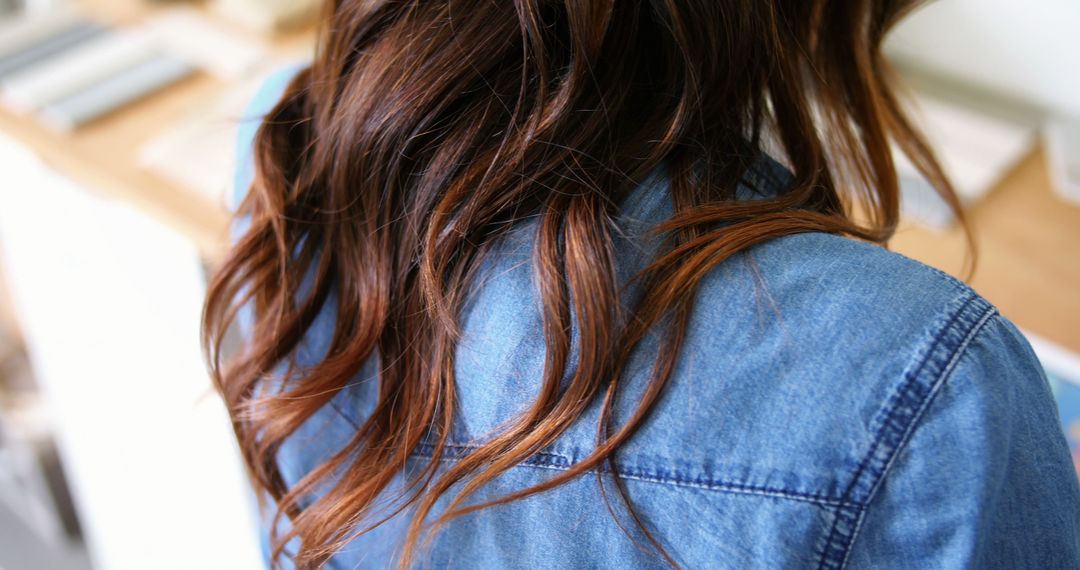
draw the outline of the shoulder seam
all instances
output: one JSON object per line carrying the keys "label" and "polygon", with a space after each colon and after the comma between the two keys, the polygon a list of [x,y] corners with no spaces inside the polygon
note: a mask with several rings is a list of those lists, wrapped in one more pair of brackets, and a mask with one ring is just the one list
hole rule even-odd
{"label": "shoulder seam", "polygon": [[[906,443],[923,413],[942,385],[947,379],[970,343],[989,319],[997,314],[997,309],[977,296],[973,296],[951,317],[949,323],[936,335],[932,345],[915,370],[890,400],[891,407],[886,411],[891,420],[900,412],[900,399],[909,395],[903,393],[914,388],[921,378],[928,379],[927,391],[921,395],[917,408],[911,411],[909,420],[901,440],[896,441],[888,460],[883,466],[863,499],[857,502],[864,506],[870,502],[895,455]],[[932,367],[935,355],[946,357],[933,375],[927,378],[923,371],[929,363]],[[890,429],[895,431],[897,427],[894,423],[883,420],[878,432],[878,443],[884,436],[883,431]],[[951,333],[958,333],[952,346],[940,346],[948,341],[944,337]],[[955,326],[961,320],[966,326],[959,328]],[[872,461],[872,457],[868,454],[867,460]],[[852,486],[858,485],[854,480]]]}
{"label": "shoulder seam", "polygon": [[851,545],[860,528],[866,510],[900,451],[907,443],[924,413],[976,335],[997,312],[995,307],[969,289],[955,300],[959,305],[933,334],[928,346],[905,373],[904,378],[875,417],[872,444],[855,470],[843,497],[850,503],[858,506],[853,509],[838,508],[821,552],[818,568],[841,568],[846,564]]}

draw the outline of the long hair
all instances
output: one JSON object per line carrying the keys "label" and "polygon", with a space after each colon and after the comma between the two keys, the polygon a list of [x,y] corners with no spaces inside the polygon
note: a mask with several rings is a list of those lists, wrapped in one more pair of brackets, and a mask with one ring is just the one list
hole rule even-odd
{"label": "long hair", "polygon": [[[671,376],[699,282],[715,265],[758,243],[798,232],[829,232],[885,245],[897,225],[900,196],[891,145],[905,153],[960,216],[957,198],[929,149],[903,115],[881,47],[884,35],[914,2],[881,0],[332,0],[327,3],[314,62],[299,72],[259,129],[254,145],[256,178],[238,213],[251,221],[211,281],[204,313],[204,345],[253,481],[291,524],[272,538],[274,563],[288,556],[300,567],[319,567],[354,538],[386,521],[378,506],[393,488],[396,513],[408,507],[413,516],[399,564],[409,566],[440,526],[464,514],[552,489],[586,473],[596,473],[606,502],[602,472],[613,472],[619,497],[627,502],[613,457],[649,414]],[[496,240],[524,218],[536,220],[532,268],[542,309],[546,354],[539,394],[513,422],[473,445],[445,469],[438,469],[456,415],[454,353],[461,331],[458,315],[480,261]],[[377,402],[345,447],[289,488],[274,457],[284,441],[346,386],[373,355],[380,362]],[[613,217],[622,198],[661,166],[669,182],[674,214],[653,228],[664,246],[634,279],[644,287],[633,307],[622,307],[613,244]],[[480,487],[555,441],[596,398],[603,402],[595,452],[543,484],[478,504],[466,502]],[[664,331],[646,390],[627,421],[615,425],[612,412],[628,357],[653,326]],[[789,189],[764,199],[738,200],[734,189],[767,149],[794,174]],[[326,354],[315,365],[295,366],[295,350],[332,293],[336,303],[333,336]],[[240,350],[225,359],[221,343],[244,307],[251,308],[250,330]],[[401,489],[391,485],[420,443],[435,449]],[[634,515],[656,555],[677,564]],[[445,508],[433,517],[435,503],[456,486]],[[572,323],[579,331],[579,351],[570,351]]]}

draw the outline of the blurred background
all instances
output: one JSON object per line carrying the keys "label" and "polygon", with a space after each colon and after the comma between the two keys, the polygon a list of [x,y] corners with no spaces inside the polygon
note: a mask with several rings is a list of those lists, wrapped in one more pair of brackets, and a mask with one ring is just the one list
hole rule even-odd
{"label": "blurred background", "polygon": [[[260,568],[256,515],[226,415],[210,388],[199,347],[198,320],[207,276],[225,249],[236,132],[254,90],[273,69],[311,58],[316,0],[211,0],[202,2],[117,0],[0,0],[0,569]],[[1080,1],[938,0],[917,11],[890,39],[888,50],[907,81],[912,112],[928,134],[968,207],[980,256],[970,283],[1024,330],[1048,373],[1080,471],[1080,34]],[[963,237],[947,210],[911,168],[902,162],[904,221],[892,248],[961,277],[966,253]]]}

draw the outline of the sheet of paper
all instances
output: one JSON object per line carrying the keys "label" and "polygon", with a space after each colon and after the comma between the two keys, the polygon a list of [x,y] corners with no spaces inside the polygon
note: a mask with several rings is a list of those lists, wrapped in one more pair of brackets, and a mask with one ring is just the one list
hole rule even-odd
{"label": "sheet of paper", "polygon": [[209,19],[190,8],[177,8],[166,12],[145,24],[147,32],[157,39],[163,50],[187,60],[224,81],[234,80],[243,76],[265,62],[268,52],[265,43],[252,37],[247,37]]}

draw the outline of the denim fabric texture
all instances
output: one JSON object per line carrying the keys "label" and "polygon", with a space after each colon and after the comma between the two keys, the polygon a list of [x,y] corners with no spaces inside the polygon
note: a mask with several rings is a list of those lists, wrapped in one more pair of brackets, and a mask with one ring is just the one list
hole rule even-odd
{"label": "denim fabric texture", "polygon": [[[985,299],[947,274],[876,246],[826,234],[806,233],[771,240],[716,267],[702,283],[676,372],[656,409],[640,432],[617,454],[617,465],[634,508],[670,553],[684,568],[1080,568],[1080,490],[1046,378],[1025,337]],[[456,369],[461,413],[447,463],[524,408],[538,392],[544,356],[541,316],[529,260],[534,225],[524,221],[485,260],[477,287],[462,315],[465,336],[458,348]],[[636,546],[619,528],[601,498],[595,476],[589,475],[545,493],[458,519],[437,536],[423,563],[432,568],[655,568],[662,560]],[[371,359],[352,383],[289,440],[278,459],[287,480],[293,483],[345,444],[375,403],[377,359]],[[599,406],[595,405],[549,448],[504,474],[475,498],[482,501],[543,482],[593,451]],[[672,213],[664,178],[659,176],[635,190],[620,211],[619,272],[624,279],[646,263],[654,246],[643,231]],[[332,568],[384,568],[395,559],[409,511],[354,541],[329,563]],[[263,115],[276,103],[295,68],[271,76],[250,108],[239,137],[236,193],[246,192],[252,178],[251,141]],[[320,359],[334,327],[334,296],[297,351],[300,363]],[[631,362],[616,417],[625,419],[648,380],[652,350]],[[749,174],[758,187],[780,192],[789,173],[767,159]],[[423,447],[416,452],[418,463],[431,450]],[[617,506],[623,524],[634,527]]]}

